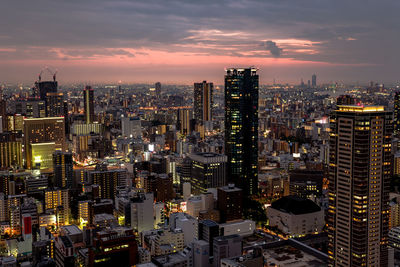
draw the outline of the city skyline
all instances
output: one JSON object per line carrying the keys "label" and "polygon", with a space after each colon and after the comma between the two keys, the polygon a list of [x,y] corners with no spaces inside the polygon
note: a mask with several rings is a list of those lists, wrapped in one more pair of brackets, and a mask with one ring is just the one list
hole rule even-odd
{"label": "city skyline", "polygon": [[24,9],[20,9],[20,2],[6,1],[0,21],[4,26],[0,31],[0,60],[4,63],[0,67],[0,82],[28,82],[36,79],[38,70],[48,65],[60,71],[60,83],[79,81],[109,82],[113,81],[136,82],[191,83],[197,80],[206,79],[222,85],[221,77],[226,67],[259,67],[262,79],[259,84],[275,81],[298,82],[302,77],[306,82],[314,72],[321,82],[340,81],[349,82],[357,81],[366,82],[371,80],[390,83],[397,81],[396,67],[399,57],[394,45],[398,40],[395,9],[400,5],[395,1],[338,1],[331,3],[326,1],[288,2],[256,1],[245,0],[237,2],[215,1],[207,3],[189,3],[182,1],[172,1],[168,4],[155,1],[140,2],[134,1],[97,1],[95,6],[91,1],[79,2],[42,1],[35,3],[24,1]]}

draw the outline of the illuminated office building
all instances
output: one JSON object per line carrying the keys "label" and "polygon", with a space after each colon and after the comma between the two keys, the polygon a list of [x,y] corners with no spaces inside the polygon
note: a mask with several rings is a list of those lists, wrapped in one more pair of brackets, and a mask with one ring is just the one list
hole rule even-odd
{"label": "illuminated office building", "polygon": [[213,94],[213,83],[208,83],[205,81],[201,82],[203,83],[194,83],[194,118],[196,121],[196,123],[201,123],[202,125],[204,121],[212,121],[212,116]]}
{"label": "illuminated office building", "polygon": [[392,113],[387,111],[381,106],[361,106],[341,105],[336,111],[332,112],[330,119],[330,149],[329,182],[329,207],[327,220],[328,228],[330,266],[388,266],[388,256],[389,196],[391,172],[391,137],[393,129],[392,118]]}
{"label": "illuminated office building", "polygon": [[83,92],[84,96],[84,103],[85,121],[88,125],[89,124],[94,122],[94,91],[91,86],[86,86]]}
{"label": "illuminated office building", "polygon": [[63,93],[62,93],[51,92],[46,94],[46,116],[49,117],[60,117],[64,116],[64,98]]}
{"label": "illuminated office building", "polygon": [[46,143],[36,143],[30,144],[32,159],[32,168],[45,169],[51,168],[53,167],[53,163],[52,154],[56,148],[56,146],[55,142],[48,142]]}
{"label": "illuminated office building", "polygon": [[244,191],[244,196],[257,194],[258,190],[258,95],[258,87],[259,77],[255,68],[239,69],[230,68],[226,70],[225,81],[225,153],[228,157],[227,168],[227,173],[228,181],[233,183]]}
{"label": "illuminated office building", "polygon": [[198,153],[196,154],[190,154],[189,157],[191,160],[191,172],[190,179],[192,194],[197,195],[207,192],[207,188],[215,188],[227,185],[226,184],[226,167],[227,157],[228,156],[214,153]]}
{"label": "illuminated office building", "polygon": [[[28,169],[32,169],[35,165],[34,161],[40,162],[41,161],[40,157],[47,157],[48,155],[38,153],[33,158],[33,148],[35,147],[37,151],[43,151],[45,145],[40,146],[39,144],[47,143],[47,150],[50,149],[50,143],[54,143],[54,150],[65,150],[65,140],[64,121],[64,117],[49,117],[47,118],[36,118],[24,119],[24,145],[26,165]],[[51,158],[53,152],[50,152],[50,157]],[[50,159],[50,163],[52,160]]]}

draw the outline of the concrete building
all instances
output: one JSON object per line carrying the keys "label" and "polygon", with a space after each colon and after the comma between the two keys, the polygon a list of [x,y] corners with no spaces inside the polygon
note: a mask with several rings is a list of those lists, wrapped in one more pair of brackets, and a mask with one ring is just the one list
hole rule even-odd
{"label": "concrete building", "polygon": [[236,221],[228,223],[221,224],[219,225],[220,231],[219,229],[220,233],[221,236],[225,236],[235,234],[242,236],[249,236],[253,234],[256,229],[256,224],[254,221],[250,220],[239,220],[241,221]]}
{"label": "concrete building", "polygon": [[170,228],[172,230],[180,229],[183,231],[184,235],[184,245],[187,246],[194,240],[198,238],[198,223],[197,219],[185,213],[172,213],[169,218]]}
{"label": "concrete building", "polygon": [[193,267],[206,267],[211,266],[210,258],[209,243],[203,240],[195,240],[192,242],[193,262]]}
{"label": "concrete building", "polygon": [[243,193],[242,189],[236,187],[232,184],[228,184],[230,185],[218,188],[218,194],[217,207],[220,212],[220,221],[224,223],[224,222],[236,220],[241,220],[243,216]]}
{"label": "concrete building", "polygon": [[213,262],[213,266],[218,267],[222,266],[221,265],[221,260],[225,258],[229,258],[238,256],[242,255],[242,250],[243,248],[242,243],[242,239],[243,238],[238,235],[231,235],[227,236],[222,236],[214,238],[213,247],[213,255],[214,257]]}
{"label": "concrete building", "polygon": [[122,137],[131,138],[140,138],[142,135],[141,121],[139,117],[121,117],[121,123],[122,133]]}
{"label": "concrete building", "polygon": [[305,199],[294,196],[286,196],[272,203],[271,205],[267,210],[267,216],[271,226],[275,226],[284,233],[290,236],[299,236],[321,232],[325,224],[324,217],[324,211],[319,206],[309,199]]}

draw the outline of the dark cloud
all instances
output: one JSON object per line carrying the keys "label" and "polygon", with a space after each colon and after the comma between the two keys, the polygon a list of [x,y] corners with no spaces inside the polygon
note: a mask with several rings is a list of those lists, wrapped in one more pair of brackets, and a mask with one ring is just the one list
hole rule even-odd
{"label": "dark cloud", "polygon": [[[0,61],[44,58],[89,59],[100,56],[140,57],[144,51],[132,52],[125,48],[143,49],[197,54],[248,57],[275,57],[336,64],[366,64],[379,66],[373,73],[387,78],[398,79],[391,74],[396,69],[400,58],[397,45],[400,41],[400,25],[397,14],[400,7],[400,0],[304,0],[300,1],[292,0],[283,1],[273,0],[210,0],[198,1],[176,0],[117,0],[113,1],[105,0],[36,0],[2,0],[0,11],[0,37]],[[260,50],[260,43],[264,44]]]}
{"label": "dark cloud", "polygon": [[265,47],[270,53],[273,57],[280,57],[283,50],[283,49],[278,47],[276,43],[272,41],[266,41],[265,43]]}

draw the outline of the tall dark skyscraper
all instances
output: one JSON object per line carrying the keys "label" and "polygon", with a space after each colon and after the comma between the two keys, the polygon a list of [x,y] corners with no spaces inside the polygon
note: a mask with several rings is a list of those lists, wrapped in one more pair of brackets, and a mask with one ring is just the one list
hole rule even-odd
{"label": "tall dark skyscraper", "polygon": [[394,102],[394,119],[393,117],[394,123],[394,134],[397,138],[398,137],[400,136],[400,91],[395,93]]}
{"label": "tall dark skyscraper", "polygon": [[155,89],[157,98],[160,99],[161,97],[162,92],[161,89],[161,84],[160,82],[156,82],[155,85]]}
{"label": "tall dark skyscraper", "polygon": [[83,93],[84,93],[84,104],[85,120],[87,124],[92,123],[94,120],[94,91],[91,86],[86,86]]}
{"label": "tall dark skyscraper", "polygon": [[228,157],[227,168],[227,177],[229,181],[233,183],[244,191],[244,196],[256,194],[258,190],[258,94],[259,77],[256,68],[231,68],[226,70],[225,81],[225,153]]}
{"label": "tall dark skyscraper", "polygon": [[194,118],[196,121],[196,123],[201,123],[202,125],[204,121],[212,121],[212,116],[213,94],[213,83],[208,83],[205,81],[201,82],[203,83],[194,83]]}
{"label": "tall dark skyscraper", "polygon": [[58,83],[55,79],[55,76],[53,81],[41,81],[39,80],[36,84],[36,85],[40,99],[42,100],[46,100],[46,97],[47,93],[57,93]]}
{"label": "tall dark skyscraper", "polygon": [[312,77],[312,86],[314,89],[317,85],[317,78],[316,74],[313,74]]}
{"label": "tall dark skyscraper", "polygon": [[330,115],[330,130],[329,189],[328,193],[329,199],[329,206],[327,219],[329,244],[328,253],[331,261],[329,266],[388,266],[388,240],[389,214],[390,210],[389,203],[389,196],[391,173],[391,137],[393,129],[392,120],[392,113],[385,111],[383,106],[370,106],[342,105]]}

